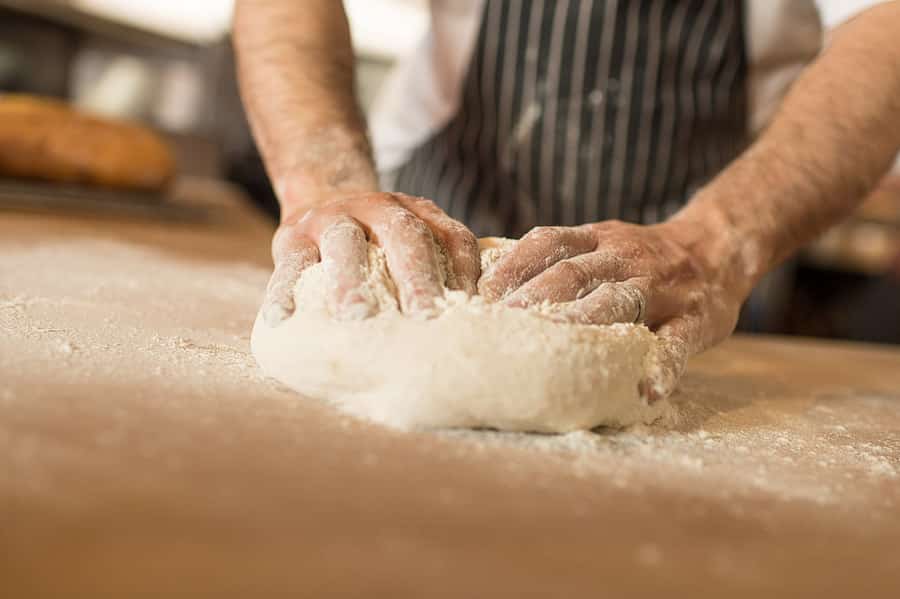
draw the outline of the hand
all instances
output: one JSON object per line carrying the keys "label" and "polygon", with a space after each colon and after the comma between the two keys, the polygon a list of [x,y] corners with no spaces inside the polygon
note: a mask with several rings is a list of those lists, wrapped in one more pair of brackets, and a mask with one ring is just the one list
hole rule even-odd
{"label": "hand", "polygon": [[709,258],[701,254],[698,233],[685,224],[675,222],[651,226],[640,226],[614,221],[574,227],[538,227],[528,233],[482,277],[478,288],[483,295],[511,306],[522,307],[548,302],[556,304],[559,316],[569,322],[600,324],[643,322],[656,332],[660,341],[656,364],[652,365],[649,379],[642,384],[642,392],[651,402],[667,396],[673,391],[689,357],[726,338],[736,325],[743,292],[726,283]]}
{"label": "hand", "polygon": [[275,269],[268,286],[262,310],[263,317],[270,326],[276,326],[291,315],[295,309],[293,295],[295,284],[305,269],[321,260],[331,283],[328,300],[335,317],[342,319],[364,319],[376,313],[377,304],[365,285],[368,268],[368,239],[384,248],[389,270],[397,287],[401,309],[406,313],[429,315],[435,306],[435,299],[443,295],[444,285],[434,242],[442,246],[448,258],[452,275],[447,286],[473,294],[480,274],[480,257],[476,238],[465,226],[449,217],[431,201],[396,193],[371,192],[354,194],[314,206],[298,218],[287,217],[274,236],[272,249]]}

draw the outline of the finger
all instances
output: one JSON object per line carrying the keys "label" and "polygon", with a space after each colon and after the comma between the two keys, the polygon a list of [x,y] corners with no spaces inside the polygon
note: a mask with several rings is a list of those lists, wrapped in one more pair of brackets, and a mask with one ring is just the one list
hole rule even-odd
{"label": "finger", "polygon": [[443,295],[443,284],[437,250],[430,230],[426,224],[411,212],[398,206],[385,209],[384,215],[372,221],[370,225],[377,236],[384,251],[392,278],[397,286],[401,309],[407,313],[427,316],[433,313],[435,306],[435,300]]}
{"label": "finger", "polygon": [[308,267],[319,261],[319,252],[312,240],[304,236],[296,226],[287,226],[279,229],[273,241],[272,251],[275,268],[268,284],[261,311],[264,321],[271,327],[275,327],[292,315],[295,309],[294,288],[302,272]]}
{"label": "finger", "polygon": [[689,357],[702,349],[697,343],[700,337],[700,326],[698,321],[689,317],[681,317],[669,321],[657,330],[657,344],[648,363],[648,376],[640,385],[641,390],[650,403],[666,398],[673,393],[686,368]]}
{"label": "finger", "polygon": [[470,295],[477,293],[476,285],[481,273],[480,254],[477,238],[465,225],[450,217],[431,201],[400,194],[393,194],[397,201],[425,222],[431,229],[438,242],[446,251],[452,276],[448,279],[447,286],[452,289],[460,289]]}
{"label": "finger", "polygon": [[368,244],[365,233],[359,224],[352,217],[340,216],[325,228],[319,239],[319,245],[322,262],[328,284],[328,304],[336,318],[342,320],[361,320],[374,315],[377,310],[377,304],[366,283],[368,271]]}
{"label": "finger", "polygon": [[543,302],[560,303],[573,301],[586,296],[604,282],[614,282],[623,274],[620,262],[608,252],[595,252],[583,254],[558,262],[527,282],[507,297],[505,303],[511,306],[522,307],[538,304]]}
{"label": "finger", "polygon": [[646,312],[646,296],[643,290],[644,285],[637,278],[621,283],[603,283],[585,297],[559,306],[555,316],[570,322],[585,324],[606,325],[616,323],[636,323],[642,321]]}
{"label": "finger", "polygon": [[506,254],[497,261],[484,275],[478,285],[481,294],[494,301],[501,299],[558,262],[592,251],[596,244],[595,238],[589,229],[582,227],[538,227],[529,232]]}

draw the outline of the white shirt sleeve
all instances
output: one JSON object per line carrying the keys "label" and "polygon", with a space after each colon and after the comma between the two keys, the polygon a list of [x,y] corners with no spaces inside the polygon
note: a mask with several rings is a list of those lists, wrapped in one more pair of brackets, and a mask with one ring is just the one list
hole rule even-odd
{"label": "white shirt sleeve", "polygon": [[837,27],[864,11],[877,5],[883,3],[888,0],[814,0],[819,13],[823,30],[827,31]]}

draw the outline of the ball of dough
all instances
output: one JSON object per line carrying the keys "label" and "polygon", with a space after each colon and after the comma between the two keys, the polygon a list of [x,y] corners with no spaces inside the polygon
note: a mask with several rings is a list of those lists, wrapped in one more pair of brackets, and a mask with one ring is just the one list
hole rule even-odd
{"label": "ball of dough", "polygon": [[[668,412],[666,401],[648,405],[638,390],[655,350],[656,336],[642,325],[621,324],[604,326],[559,323],[548,318],[540,309],[513,309],[456,291],[447,291],[438,316],[428,320],[409,317],[400,312],[381,249],[371,245],[368,282],[382,309],[375,317],[357,321],[333,320],[325,300],[326,279],[320,263],[304,271],[295,289],[296,311],[288,320],[272,328],[258,315],[251,338],[252,352],[265,373],[309,397],[328,400],[347,412],[390,426],[405,429],[462,428],[491,428],[516,431],[564,432],[606,425],[620,426],[657,420]],[[495,248],[482,250],[485,267],[500,254]]]}

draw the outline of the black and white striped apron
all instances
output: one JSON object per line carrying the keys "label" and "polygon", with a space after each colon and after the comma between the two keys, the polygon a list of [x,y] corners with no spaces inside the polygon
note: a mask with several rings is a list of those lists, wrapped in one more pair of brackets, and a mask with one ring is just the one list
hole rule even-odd
{"label": "black and white striped apron", "polygon": [[741,0],[486,0],[477,42],[463,87],[460,109],[447,125],[416,149],[397,173],[395,190],[433,199],[451,215],[467,224],[478,235],[519,236],[535,225],[573,225],[613,218],[646,223],[661,221],[684,204],[693,192],[723,168],[743,147],[746,137],[746,61]]}

